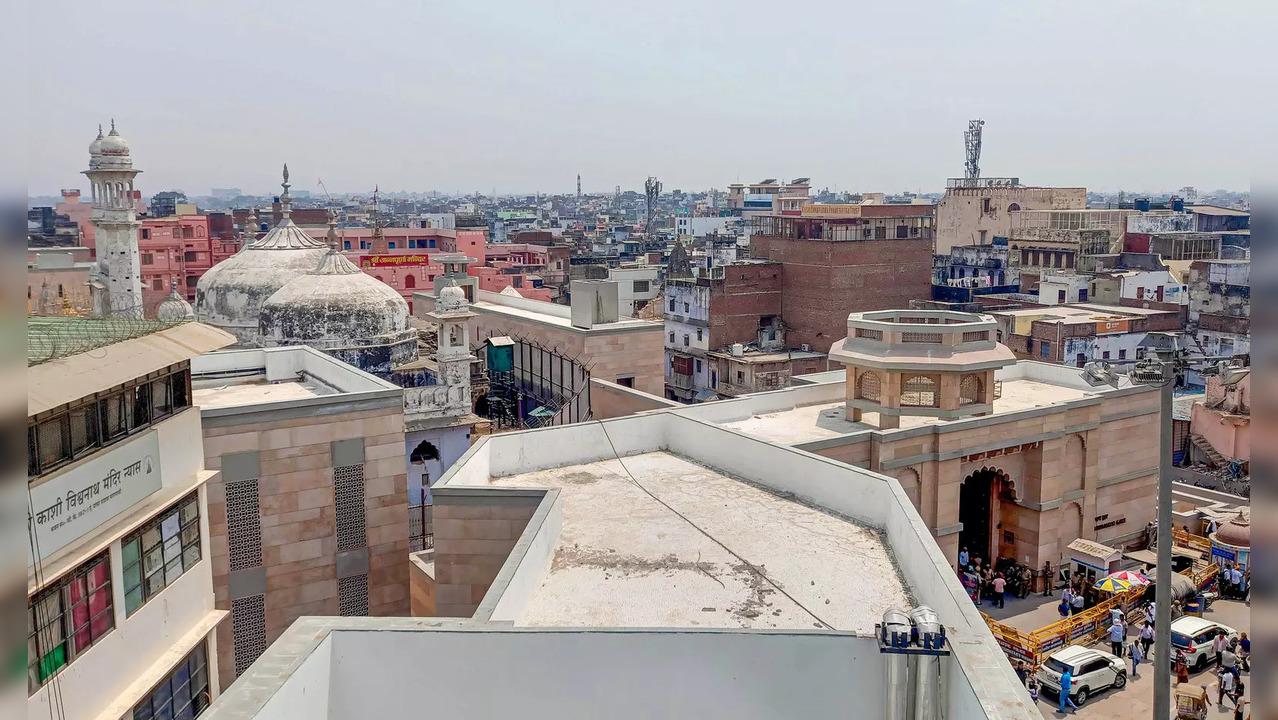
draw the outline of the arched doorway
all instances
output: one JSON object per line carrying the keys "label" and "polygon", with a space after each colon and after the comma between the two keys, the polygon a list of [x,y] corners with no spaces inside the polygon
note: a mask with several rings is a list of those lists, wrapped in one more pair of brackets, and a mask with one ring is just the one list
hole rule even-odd
{"label": "arched doorway", "polygon": [[967,549],[972,557],[979,557],[989,561],[996,558],[999,543],[994,533],[1001,522],[1001,502],[1006,501],[1015,502],[1014,482],[1003,470],[983,466],[966,477],[960,487],[959,510],[959,520],[962,525],[959,535],[959,547]]}

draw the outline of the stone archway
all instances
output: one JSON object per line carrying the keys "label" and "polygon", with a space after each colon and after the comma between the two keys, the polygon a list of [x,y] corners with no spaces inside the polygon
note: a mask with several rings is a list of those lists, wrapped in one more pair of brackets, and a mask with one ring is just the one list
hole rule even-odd
{"label": "stone archway", "polygon": [[1068,544],[1083,536],[1083,509],[1080,502],[1068,502],[1061,506],[1058,516],[1058,550],[1057,555],[1058,561],[1068,556]]}
{"label": "stone archway", "polygon": [[1086,447],[1084,439],[1079,434],[1071,434],[1065,440],[1062,462],[1062,474],[1059,486],[1062,494],[1067,492],[1084,489],[1085,480],[1086,458]]}
{"label": "stone archway", "polygon": [[998,556],[1001,543],[1000,531],[1005,523],[1004,505],[1011,509],[1017,500],[1015,481],[1000,468],[984,466],[970,474],[962,481],[959,494],[959,521],[963,526],[959,534],[959,549],[967,548],[971,557],[980,557],[988,561]]}

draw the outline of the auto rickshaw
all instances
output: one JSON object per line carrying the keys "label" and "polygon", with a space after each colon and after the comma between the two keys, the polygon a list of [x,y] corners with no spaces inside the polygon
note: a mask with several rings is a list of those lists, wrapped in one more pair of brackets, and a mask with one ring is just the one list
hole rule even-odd
{"label": "auto rickshaw", "polygon": [[1176,720],[1206,720],[1208,712],[1209,702],[1208,693],[1204,687],[1181,682],[1174,688],[1175,694]]}

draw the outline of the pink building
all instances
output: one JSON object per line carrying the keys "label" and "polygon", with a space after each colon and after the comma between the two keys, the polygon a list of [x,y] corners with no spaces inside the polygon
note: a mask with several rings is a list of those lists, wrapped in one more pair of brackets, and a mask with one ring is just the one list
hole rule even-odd
{"label": "pink building", "polygon": [[[93,209],[91,202],[81,202],[81,191],[77,188],[63,189],[61,193],[63,200],[55,206],[55,213],[66,216],[78,225],[81,231],[83,245],[89,249],[92,255],[96,257],[95,228],[90,221]],[[135,210],[139,216],[146,212],[146,205],[141,199],[141,191],[134,191]]]}
{"label": "pink building", "polygon": [[196,284],[201,276],[215,264],[235,253],[239,246],[231,231],[229,216],[221,213],[176,215],[162,218],[141,218],[142,225],[139,231],[140,266],[142,277],[143,304],[148,313],[170,293],[170,283],[176,278],[179,293],[189,301],[194,302]]}
{"label": "pink building", "polygon": [[1249,373],[1233,385],[1224,385],[1218,376],[1206,376],[1206,393],[1203,401],[1195,404],[1191,410],[1190,433],[1207,441],[1215,451],[1227,461],[1250,461],[1250,375]]}

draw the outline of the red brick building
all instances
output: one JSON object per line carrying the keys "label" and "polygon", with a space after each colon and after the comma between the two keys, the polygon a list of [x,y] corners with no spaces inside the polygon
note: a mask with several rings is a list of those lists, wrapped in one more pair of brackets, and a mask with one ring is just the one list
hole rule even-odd
{"label": "red brick building", "polygon": [[782,264],[782,305],[787,344],[824,351],[844,335],[848,313],[909,307],[910,301],[931,298],[933,205],[808,205],[800,217],[773,215],[752,219],[751,255]]}

